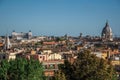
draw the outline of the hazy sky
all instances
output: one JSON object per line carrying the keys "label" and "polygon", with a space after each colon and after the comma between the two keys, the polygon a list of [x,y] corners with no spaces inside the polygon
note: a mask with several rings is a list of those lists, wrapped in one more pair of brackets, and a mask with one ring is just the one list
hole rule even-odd
{"label": "hazy sky", "polygon": [[109,24],[112,29],[114,34],[116,35],[120,35],[120,0],[0,0],[0,35],[5,35],[6,33],[10,33],[14,30],[17,32],[28,32],[30,29],[33,33],[33,35],[52,35],[59,36],[63,35],[67,33],[68,35],[77,36],[80,34],[78,33],[83,33],[83,35],[95,35],[99,36],[101,33],[103,27],[105,26],[106,20],[108,20]]}

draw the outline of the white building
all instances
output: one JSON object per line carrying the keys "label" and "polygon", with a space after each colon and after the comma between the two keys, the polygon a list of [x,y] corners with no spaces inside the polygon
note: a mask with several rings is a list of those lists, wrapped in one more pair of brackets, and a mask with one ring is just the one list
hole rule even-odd
{"label": "white building", "polygon": [[12,47],[12,43],[11,45],[9,37],[7,34],[4,42],[4,49],[6,50],[11,48]]}
{"label": "white building", "polygon": [[103,41],[113,41],[113,35],[112,30],[107,21],[106,24],[102,31],[102,32],[101,36]]}
{"label": "white building", "polygon": [[15,39],[19,40],[26,39],[31,39],[32,37],[32,32],[30,31],[27,33],[22,33],[24,32],[19,33],[14,31],[12,33],[12,38]]}
{"label": "white building", "polygon": [[48,60],[61,60],[62,58],[63,57],[59,54],[55,53],[54,54],[50,54],[48,57]]}

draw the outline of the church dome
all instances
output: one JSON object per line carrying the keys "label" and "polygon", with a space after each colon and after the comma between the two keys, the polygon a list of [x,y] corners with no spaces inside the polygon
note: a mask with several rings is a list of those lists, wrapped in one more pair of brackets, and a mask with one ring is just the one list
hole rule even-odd
{"label": "church dome", "polygon": [[112,30],[107,21],[106,24],[102,31],[102,34],[101,35],[104,40],[107,40],[112,41],[113,39],[113,35]]}

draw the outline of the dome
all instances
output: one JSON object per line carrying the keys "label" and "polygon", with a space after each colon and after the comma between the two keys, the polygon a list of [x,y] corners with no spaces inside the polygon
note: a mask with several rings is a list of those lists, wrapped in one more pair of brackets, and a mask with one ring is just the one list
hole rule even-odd
{"label": "dome", "polygon": [[101,35],[104,40],[107,40],[112,41],[113,40],[113,36],[111,27],[109,25],[107,21],[106,24],[102,31],[102,34]]}

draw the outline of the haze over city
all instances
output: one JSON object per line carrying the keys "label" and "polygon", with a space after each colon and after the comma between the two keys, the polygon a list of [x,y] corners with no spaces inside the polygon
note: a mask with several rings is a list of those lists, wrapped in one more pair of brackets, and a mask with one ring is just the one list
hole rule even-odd
{"label": "haze over city", "polygon": [[105,25],[107,19],[108,21],[108,22],[113,31],[113,34],[116,35],[120,35],[119,31],[120,29],[120,1],[118,0],[0,0],[0,35],[5,35],[6,33],[10,33],[9,34],[14,30],[17,32],[26,32],[30,30],[33,32],[33,35],[51,35],[60,36],[66,34],[74,36],[79,36],[79,33],[83,33],[83,35],[93,35],[100,36],[103,28]]}
{"label": "haze over city", "polygon": [[120,0],[0,0],[0,80],[120,80]]}

